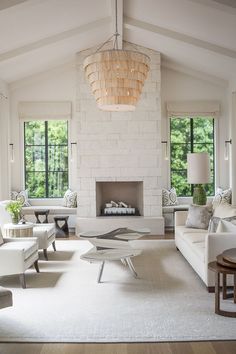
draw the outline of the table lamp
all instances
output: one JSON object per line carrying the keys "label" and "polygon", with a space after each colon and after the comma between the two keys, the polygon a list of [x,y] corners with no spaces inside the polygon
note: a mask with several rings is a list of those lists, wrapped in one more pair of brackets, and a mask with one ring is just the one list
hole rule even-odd
{"label": "table lamp", "polygon": [[202,184],[206,184],[210,182],[210,155],[206,152],[201,152],[197,153],[189,153],[187,156],[187,177],[188,183],[196,185],[194,188],[193,197],[193,203],[199,205],[205,205],[207,200],[205,190]]}

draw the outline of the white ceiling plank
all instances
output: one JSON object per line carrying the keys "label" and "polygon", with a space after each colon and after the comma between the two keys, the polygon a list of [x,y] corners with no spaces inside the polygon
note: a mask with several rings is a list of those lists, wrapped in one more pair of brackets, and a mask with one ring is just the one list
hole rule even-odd
{"label": "white ceiling plank", "polygon": [[45,38],[42,39],[32,43],[30,43],[24,46],[16,48],[7,52],[3,53],[0,54],[0,62],[2,62],[11,59],[20,55],[25,54],[39,48],[50,45],[63,40],[76,36],[79,34],[89,31],[95,28],[98,28],[105,25],[110,24],[111,20],[111,18],[110,17],[106,17],[99,20],[74,28],[58,34]]}
{"label": "white ceiling plank", "polygon": [[227,57],[236,58],[236,51],[228,49],[212,43],[205,41],[171,30],[155,25],[138,20],[128,17],[124,17],[124,27],[128,29],[134,29],[136,28],[155,33],[186,43],[217,53],[223,55]]}
{"label": "white ceiling plank", "polygon": [[24,2],[29,1],[27,0],[1,0],[0,3],[0,11],[4,10],[11,7],[15,6]]}
{"label": "white ceiling plank", "polygon": [[[117,0],[117,30],[119,34],[118,39],[118,49],[122,49],[123,45],[123,0]],[[116,31],[116,0],[111,0],[111,4],[112,22],[112,30],[114,34]]]}

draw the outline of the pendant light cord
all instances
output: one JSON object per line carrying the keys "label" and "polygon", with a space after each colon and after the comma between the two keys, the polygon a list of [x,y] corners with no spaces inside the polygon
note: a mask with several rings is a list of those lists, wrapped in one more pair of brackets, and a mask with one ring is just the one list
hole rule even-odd
{"label": "pendant light cord", "polygon": [[104,45],[111,41],[113,37],[115,37],[113,45],[113,50],[118,50],[118,36],[120,36],[120,34],[118,32],[118,9],[117,0],[115,0],[115,33],[110,37],[100,46],[99,45],[98,49],[95,51],[98,52],[102,49]]}

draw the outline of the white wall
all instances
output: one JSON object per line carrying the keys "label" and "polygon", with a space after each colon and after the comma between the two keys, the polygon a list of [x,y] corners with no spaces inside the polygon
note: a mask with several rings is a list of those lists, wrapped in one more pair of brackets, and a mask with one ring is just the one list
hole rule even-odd
{"label": "white wall", "polygon": [[[220,103],[221,111],[216,123],[216,138],[217,142],[216,149],[216,186],[227,187],[229,186],[229,161],[224,161],[224,141],[229,139],[229,110],[228,93],[229,91],[227,85],[220,81],[215,80],[207,81],[210,78],[203,79],[203,77],[199,78],[180,72],[175,71],[171,69],[162,68],[162,85],[161,89],[162,103],[162,140],[169,140],[169,122],[166,109],[166,102],[171,101],[202,100],[218,100]],[[163,160],[163,164],[162,183],[164,187],[170,187],[169,170],[169,165],[170,161]]]}
{"label": "white wall", "polygon": [[[24,188],[23,154],[22,150],[23,144],[23,123],[19,121],[18,114],[18,103],[21,101],[58,101],[67,100],[72,101],[73,112],[71,120],[69,124],[69,138],[71,142],[77,141],[75,125],[76,126],[74,115],[75,109],[75,95],[76,79],[75,64],[71,63],[49,71],[14,83],[10,85],[11,95],[11,140],[14,144],[15,154],[15,162],[11,164],[12,174],[11,186],[12,190],[19,190]],[[76,161],[73,161],[70,166],[70,186],[73,190],[76,186]]]}
{"label": "white wall", "polygon": [[0,93],[1,93],[8,98],[0,98],[0,200],[7,199],[9,195],[10,185],[9,180],[10,180],[9,157],[9,142],[10,144],[9,137],[9,101],[8,85],[4,81],[0,80]]}
{"label": "white wall", "polygon": [[[85,79],[83,64],[85,57],[93,53],[94,49],[79,53],[77,57],[78,78],[77,97],[77,114],[79,125],[79,150],[78,183],[80,196],[78,210],[78,217],[96,217],[96,181],[110,181],[114,182],[127,181],[143,181],[143,217],[162,217],[161,198],[161,188],[160,177],[162,173],[160,157],[161,147],[160,141],[161,133],[160,70],[160,53],[141,47],[136,48],[150,57],[150,70],[144,85],[141,96],[134,112],[108,112],[100,111]],[[129,44],[125,44],[125,49],[134,49]]]}
{"label": "white wall", "polygon": [[[11,84],[10,89],[11,101],[10,99],[11,125],[11,130],[10,142],[14,142],[15,152],[15,162],[11,164],[12,174],[11,189],[18,189],[24,188],[22,150],[23,138],[23,132],[20,128],[20,123],[18,118],[17,107],[19,101],[44,100],[68,100],[72,101],[73,107],[73,116],[70,126],[70,137],[71,141],[78,141],[77,134],[79,130],[79,122],[75,120],[76,102],[76,69],[74,63],[71,63],[52,70],[48,71]],[[218,180],[216,184],[226,188],[229,184],[229,162],[223,160],[224,141],[229,139],[228,125],[229,107],[229,95],[228,88],[220,83],[212,82],[199,78],[169,69],[163,68],[161,73],[162,77],[161,98],[162,96],[162,140],[166,140],[168,123],[165,105],[167,101],[180,100],[191,100],[210,99],[219,100],[221,104],[221,113],[219,118],[217,159],[218,165],[216,171]],[[163,168],[161,185],[164,187],[169,187],[168,162],[163,159]],[[73,161],[71,168],[71,179],[70,187],[76,190],[78,182],[76,175],[76,171],[77,161]],[[1,190],[6,190],[5,184],[1,183]]]}

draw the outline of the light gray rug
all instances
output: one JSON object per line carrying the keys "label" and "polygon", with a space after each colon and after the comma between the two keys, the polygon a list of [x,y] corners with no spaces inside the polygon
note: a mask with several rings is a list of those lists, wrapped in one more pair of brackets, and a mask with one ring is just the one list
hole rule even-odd
{"label": "light gray rug", "polygon": [[119,262],[113,262],[106,265],[104,270],[103,283],[97,285],[96,280],[98,269],[98,264],[91,264],[80,260],[80,254],[89,249],[91,245],[86,241],[63,241],[57,242],[58,252],[49,254],[50,261],[40,261],[41,274],[36,274],[32,269],[26,273],[28,289],[24,290],[19,287],[18,278],[14,276],[0,281],[1,285],[12,288],[14,299],[14,307],[0,310],[0,341],[74,342],[135,342],[158,341],[172,341],[236,339],[236,319],[222,317],[214,314],[214,294],[209,294],[198,277],[186,261],[176,249],[173,240],[139,241],[133,241],[133,246],[144,249],[142,254],[133,260],[140,279],[134,279],[127,269]]}

